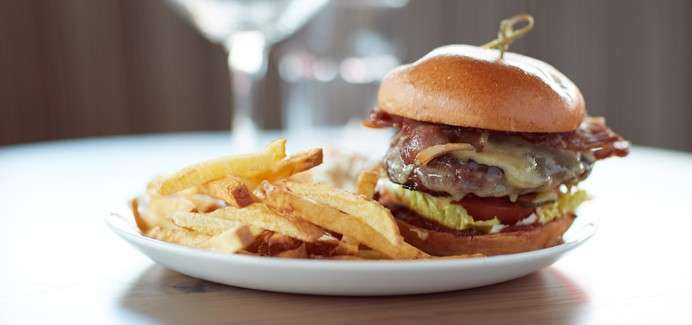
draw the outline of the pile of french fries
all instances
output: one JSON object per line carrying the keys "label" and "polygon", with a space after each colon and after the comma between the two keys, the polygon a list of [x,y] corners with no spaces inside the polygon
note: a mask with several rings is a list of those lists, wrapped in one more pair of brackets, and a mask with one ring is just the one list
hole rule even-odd
{"label": "pile of french fries", "polygon": [[360,174],[356,183],[356,193],[346,191],[325,183],[315,183],[304,173],[323,162],[322,149],[313,149],[291,155],[285,154],[286,139],[279,139],[268,145],[262,152],[224,157],[191,165],[170,176],[156,179],[149,184],[145,198],[132,200],[132,209],[137,226],[144,235],[164,241],[217,252],[279,257],[347,260],[378,259],[410,259],[429,258],[427,254],[405,242],[390,211],[372,199],[379,174],[375,171],[367,170]]}

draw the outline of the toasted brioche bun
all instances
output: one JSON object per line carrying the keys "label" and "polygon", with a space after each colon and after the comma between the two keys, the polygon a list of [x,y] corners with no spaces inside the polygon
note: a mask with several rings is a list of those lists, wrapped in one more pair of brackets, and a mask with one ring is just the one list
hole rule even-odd
{"label": "toasted brioche bun", "polygon": [[586,115],[584,99],[578,88],[567,77],[545,62],[518,54],[506,52],[500,61],[498,50],[466,45],[449,45],[438,48],[414,63],[402,66],[387,74],[381,84],[378,96],[378,109],[393,114],[421,121],[502,131],[521,132],[567,132],[577,128]]}
{"label": "toasted brioche bun", "polygon": [[[435,256],[444,256],[474,254],[482,254],[488,256],[525,252],[553,246],[561,243],[562,237],[577,216],[570,214],[556,219],[544,225],[526,230],[474,236],[461,236],[450,233],[417,228],[401,220],[397,219],[401,233],[407,242],[425,252]],[[428,234],[425,236],[418,235],[421,230]]]}

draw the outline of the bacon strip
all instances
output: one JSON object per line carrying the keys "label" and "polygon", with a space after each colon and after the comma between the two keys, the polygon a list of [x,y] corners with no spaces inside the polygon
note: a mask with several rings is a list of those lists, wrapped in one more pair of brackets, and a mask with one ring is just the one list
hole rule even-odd
{"label": "bacon strip", "polygon": [[606,126],[602,118],[587,117],[582,123],[579,128],[574,131],[570,132],[550,134],[546,133],[521,133],[520,136],[529,142],[548,145],[562,149],[573,151],[592,151],[596,159],[604,159],[613,156],[625,157],[629,152],[629,143]]}
{"label": "bacon strip", "polygon": [[625,157],[629,152],[629,143],[606,126],[603,119],[589,117],[584,120],[578,129],[572,132],[554,133],[533,133],[493,131],[474,128],[459,127],[418,121],[380,111],[375,109],[362,125],[373,128],[382,128],[391,127],[400,128],[405,139],[401,149],[402,159],[407,163],[412,163],[418,152],[430,146],[448,143],[468,143],[474,146],[477,150],[481,151],[485,143],[488,133],[495,132],[519,136],[531,143],[547,145],[565,150],[584,152],[591,151],[598,160],[614,156]]}

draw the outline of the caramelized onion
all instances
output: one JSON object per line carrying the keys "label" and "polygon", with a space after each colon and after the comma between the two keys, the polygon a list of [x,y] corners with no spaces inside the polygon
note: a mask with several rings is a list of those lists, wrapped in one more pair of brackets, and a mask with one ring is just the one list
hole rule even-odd
{"label": "caramelized onion", "polygon": [[466,143],[446,143],[448,144],[443,144],[431,146],[419,151],[415,158],[415,163],[420,166],[424,166],[434,159],[440,156],[451,152],[458,151],[462,151],[475,150],[475,147],[470,144]]}

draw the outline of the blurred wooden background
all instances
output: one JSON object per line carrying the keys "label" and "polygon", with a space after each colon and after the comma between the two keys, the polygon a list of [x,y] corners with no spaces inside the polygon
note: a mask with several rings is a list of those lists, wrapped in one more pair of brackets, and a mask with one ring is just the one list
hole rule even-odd
{"label": "blurred wooden background", "polygon": [[[230,121],[230,88],[224,51],[208,42],[160,0],[0,0],[0,145],[76,137],[122,134],[227,129]],[[398,21],[380,22],[384,26],[395,26],[406,44],[404,61],[414,60],[436,46],[449,43],[480,44],[493,37],[502,18],[524,12],[534,15],[538,26],[525,38],[513,45],[512,50],[544,59],[561,70],[581,87],[591,114],[606,116],[611,126],[636,143],[692,151],[692,1],[680,0],[543,1],[537,0],[509,1],[472,1],[412,0]],[[279,105],[276,66],[272,63],[264,94],[267,107]],[[275,114],[267,114],[261,123],[269,128],[281,125]]]}

